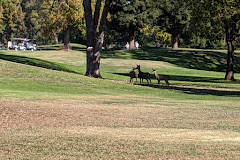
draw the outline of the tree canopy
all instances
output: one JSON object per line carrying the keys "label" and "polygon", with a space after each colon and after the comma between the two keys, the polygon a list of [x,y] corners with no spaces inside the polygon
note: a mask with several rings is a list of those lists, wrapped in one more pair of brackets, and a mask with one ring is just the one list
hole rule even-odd
{"label": "tree canopy", "polygon": [[228,51],[227,62],[226,74],[225,79],[228,80],[234,80],[234,42],[236,39],[240,34],[240,5],[239,0],[228,0],[212,1],[202,0],[200,1],[194,0],[191,1],[192,16],[191,23],[194,28],[196,28],[195,33],[198,35],[214,35],[214,32],[215,33],[219,34],[224,33],[223,35],[226,40],[227,47]]}
{"label": "tree canopy", "polygon": [[120,35],[122,35],[119,37],[126,37],[125,42],[129,41],[130,43],[130,49],[135,47],[134,46],[135,39],[138,39],[140,34],[140,30],[143,28],[153,20],[152,18],[150,9],[151,5],[151,1],[147,0],[130,0],[132,1],[124,0],[114,0],[111,5],[110,13],[111,17],[108,25],[110,30],[114,30],[116,34],[116,32]]}
{"label": "tree canopy", "polygon": [[20,0],[2,0],[2,2],[1,4],[3,8],[2,13],[3,17],[2,18],[2,26],[4,26],[3,37],[3,39],[9,40],[11,37],[16,36],[24,36],[26,32],[26,29],[24,21],[25,14],[22,10]]}

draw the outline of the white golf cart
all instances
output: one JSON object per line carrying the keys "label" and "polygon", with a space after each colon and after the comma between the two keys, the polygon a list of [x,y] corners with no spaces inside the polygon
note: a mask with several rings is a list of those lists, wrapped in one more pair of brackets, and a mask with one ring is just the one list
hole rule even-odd
{"label": "white golf cart", "polygon": [[31,51],[37,50],[37,46],[33,41],[35,40],[23,38],[12,38],[11,41],[8,41],[8,49],[13,49],[17,51],[18,50],[24,50],[22,51],[29,50],[33,50]]}

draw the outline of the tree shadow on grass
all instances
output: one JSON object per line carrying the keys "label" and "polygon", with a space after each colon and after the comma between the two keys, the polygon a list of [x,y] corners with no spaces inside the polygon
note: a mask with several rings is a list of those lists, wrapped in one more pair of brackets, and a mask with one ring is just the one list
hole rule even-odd
{"label": "tree shadow on grass", "polygon": [[146,84],[138,84],[136,85],[146,86],[154,88],[165,89],[171,90],[180,91],[183,93],[187,94],[202,95],[208,95],[219,96],[236,97],[240,97],[240,90],[238,91],[235,90],[233,91],[226,88],[223,88],[219,89],[215,87],[216,88],[207,88],[207,89],[203,87],[204,88],[199,88],[195,86],[189,86],[191,85],[185,86],[174,84],[171,85],[171,83],[169,86],[161,84],[148,84],[144,83]]}
{"label": "tree shadow on grass", "polygon": [[53,62],[48,61],[39,59],[26,57],[24,56],[13,55],[1,54],[0,52],[0,59],[13,62],[29,65],[49,69],[60,71],[70,72],[71,73],[75,73],[80,74],[77,72],[67,68],[66,66],[59,63]]}
{"label": "tree shadow on grass", "polygon": [[82,46],[77,45],[79,46],[72,46],[72,50],[76,50],[79,51],[86,52],[87,50],[86,46],[80,45]]}
{"label": "tree shadow on grass", "polygon": [[[226,61],[227,55],[223,50],[223,52],[204,50],[175,50],[163,48],[153,48],[147,47],[149,48],[142,48],[138,50],[132,50],[127,52],[121,53],[123,52],[117,52],[109,51],[103,52],[103,57],[106,58],[121,58],[124,53],[133,59],[142,60],[162,61],[170,63],[181,67],[193,69],[212,71],[225,72],[226,70]],[[236,73],[240,73],[240,55],[236,53],[235,60],[235,64],[234,68]]]}
{"label": "tree shadow on grass", "polygon": [[[195,82],[199,82],[214,83],[226,83],[226,81],[222,78],[208,77],[204,77],[188,76],[184,76],[174,75],[170,75],[171,79],[171,80],[178,81],[182,81]],[[112,73],[115,74],[129,77],[129,73]],[[156,77],[154,76],[156,75],[151,74],[150,78],[152,79],[150,80],[155,80],[157,81]]]}
{"label": "tree shadow on grass", "polygon": [[[226,96],[236,97],[240,97],[240,90],[236,92],[236,88],[234,91],[230,91],[229,88],[220,87],[212,86],[210,88],[209,84],[208,86],[200,85],[195,85],[171,84],[171,81],[169,86],[165,84],[164,80],[162,80],[160,84],[154,83],[153,80],[157,82],[157,81],[154,75],[151,75],[151,77],[152,83],[147,84],[146,81],[144,83],[140,84],[139,82],[140,80],[138,78],[138,82],[133,83],[136,85],[138,85],[145,86],[155,88],[173,90],[180,91],[187,94],[204,95]],[[171,75],[171,80],[177,81],[199,82],[214,83],[226,83],[226,81],[224,81],[224,79],[212,77],[201,77],[189,76],[185,76]],[[127,73],[113,73],[116,74],[125,76],[129,76],[129,74]],[[240,83],[240,82],[236,81],[238,82],[232,82],[235,83]],[[134,80],[135,82],[135,77]]]}
{"label": "tree shadow on grass", "polygon": [[[41,50],[49,50],[52,51],[50,50],[54,51],[52,50],[57,51],[62,49],[59,47],[64,45],[62,44],[56,44],[58,45],[53,45],[39,46],[38,49]],[[77,44],[73,44],[71,45],[72,49],[72,50],[77,51],[87,52],[85,51],[87,50],[86,46],[78,44],[76,45]]]}

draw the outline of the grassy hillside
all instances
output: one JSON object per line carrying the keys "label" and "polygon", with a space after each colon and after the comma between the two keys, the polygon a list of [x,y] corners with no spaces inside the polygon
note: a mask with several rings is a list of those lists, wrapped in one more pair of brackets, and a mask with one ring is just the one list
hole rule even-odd
{"label": "grassy hillside", "polygon": [[[95,79],[84,76],[86,62],[85,47],[81,45],[74,45],[74,51],[59,51],[57,46],[42,46],[41,50],[35,52],[27,51],[0,51],[0,137],[0,159],[236,159],[240,158],[239,144],[240,130],[240,73],[235,73],[236,82],[227,82],[223,80],[225,75],[223,58],[226,51],[192,50],[187,49],[174,51],[166,49],[145,48],[129,52],[123,51],[104,51],[101,63],[101,73],[104,79]],[[129,84],[129,71],[138,64],[142,66],[143,72],[151,72],[153,83],[149,85],[136,83],[133,85]],[[151,71],[153,67],[160,74],[169,74],[172,79],[168,87],[163,81],[159,86]],[[239,64],[236,64],[236,72],[239,72]],[[238,54],[235,61],[239,61]]]}

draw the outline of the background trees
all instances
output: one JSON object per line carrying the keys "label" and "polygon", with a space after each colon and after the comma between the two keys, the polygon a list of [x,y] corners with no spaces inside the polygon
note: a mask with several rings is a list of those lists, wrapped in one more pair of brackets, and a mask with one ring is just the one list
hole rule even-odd
{"label": "background trees", "polygon": [[[3,19],[3,7],[1,5],[1,0],[0,2],[0,34],[1,38],[3,35],[2,35],[4,30]],[[0,38],[0,43],[2,41]]]}
{"label": "background trees", "polygon": [[3,37],[2,36],[3,41],[7,41],[8,40],[12,37],[17,36],[24,36],[26,33],[26,29],[24,21],[25,14],[22,10],[20,0],[2,0],[2,8],[3,6],[2,15],[3,15],[2,20],[2,24],[0,25],[4,26]]}
{"label": "background trees", "polygon": [[240,26],[240,4],[238,0],[230,0],[210,1],[206,1],[208,0],[202,1],[192,0],[191,3],[192,13],[192,17],[191,22],[195,29],[196,28],[195,32],[197,35],[201,35],[205,36],[211,34],[209,35],[214,35],[223,33],[225,33],[221,35],[224,36],[226,43],[228,51],[227,60],[226,73],[225,80],[234,80],[234,42],[239,35],[240,29],[239,24]]}
{"label": "background trees", "polygon": [[55,37],[56,42],[58,42],[57,34],[60,32],[63,32],[64,38],[64,43],[65,49],[70,49],[70,38],[71,32],[75,30],[76,29],[81,29],[83,26],[83,19],[84,15],[82,3],[82,0],[62,0],[58,1],[52,1],[50,6],[52,6],[50,9],[49,22],[49,26],[45,26],[48,28],[51,28],[51,30],[53,34]]}
{"label": "background trees", "polygon": [[[69,48],[70,38],[71,33],[73,38],[77,39],[76,35],[82,32],[85,33],[84,14],[82,0],[62,0],[58,1],[54,0],[45,0],[41,1],[35,0],[2,0],[0,16],[1,21],[0,22],[0,28],[3,32],[2,41],[7,42],[12,37],[19,37],[26,38],[35,39],[41,44],[51,43],[53,39],[57,44],[59,39],[59,35],[62,37],[61,42],[65,40],[65,44],[66,48]],[[2,13],[2,19],[1,17]]]}
{"label": "background trees", "polygon": [[177,48],[179,47],[179,38],[180,34],[183,35],[184,35],[184,30],[187,26],[188,20],[189,22],[190,12],[186,1],[181,0],[177,1],[173,0],[161,0],[154,3],[156,4],[155,7],[163,12],[162,13],[158,18],[157,16],[157,24],[161,29],[163,31],[171,34],[172,44],[172,48],[176,49]]}
{"label": "background trees", "polygon": [[112,40],[116,41],[117,40],[121,40],[121,39],[126,42],[130,42],[130,49],[131,49],[135,48],[134,44],[136,39],[140,38],[140,30],[146,26],[146,24],[150,23],[152,20],[150,8],[151,7],[150,2],[149,0],[130,0],[132,1],[126,0],[114,0],[111,6],[110,12],[111,16],[110,21],[108,25],[108,29],[113,30],[112,32],[118,36],[113,36]]}
{"label": "background trees", "polygon": [[42,23],[39,23],[43,20],[41,20],[40,11],[41,8],[38,6],[42,6],[43,1],[33,0],[22,0],[21,4],[23,12],[25,13],[24,20],[25,25],[26,29],[26,33],[25,38],[31,38],[36,39],[41,37],[42,35],[40,34],[41,28]]}

